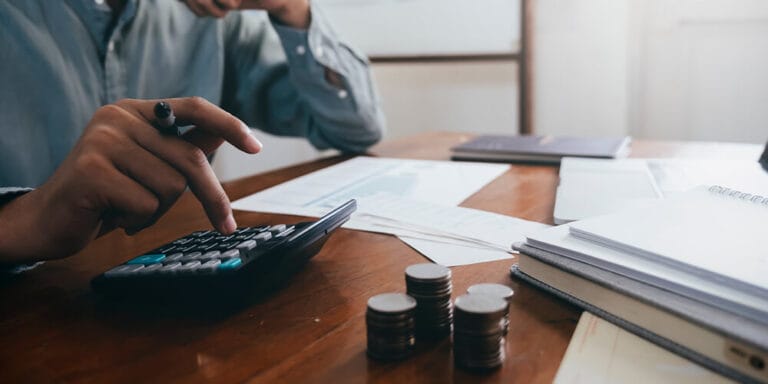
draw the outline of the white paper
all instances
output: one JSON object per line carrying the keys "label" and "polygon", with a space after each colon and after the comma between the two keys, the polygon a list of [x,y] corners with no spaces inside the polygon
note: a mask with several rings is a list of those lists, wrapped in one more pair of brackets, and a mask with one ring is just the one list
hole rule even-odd
{"label": "white paper", "polygon": [[511,251],[511,243],[519,241],[524,241],[526,235],[548,227],[547,225],[494,213],[469,208],[440,205],[389,195],[377,195],[360,200],[358,209],[357,220],[386,220],[380,225],[389,225],[393,227],[401,227],[424,233],[443,236],[449,238],[462,240],[491,248],[496,248],[502,251]]}
{"label": "white paper", "polygon": [[428,240],[398,236],[398,238],[434,262],[448,267],[478,263],[507,259],[511,259],[515,256],[507,252],[495,249],[485,248],[480,248],[464,245],[460,245]]}
{"label": "white paper", "polygon": [[319,217],[352,198],[359,199],[383,193],[445,205],[457,205],[509,169],[509,165],[446,161],[412,160],[385,158],[358,157],[289,181],[233,202],[232,208],[242,210]]}
{"label": "white paper", "polygon": [[[510,244],[524,239],[523,229],[537,229],[546,225],[481,211],[454,207],[509,169],[509,165],[465,162],[359,157],[292,180],[236,201],[232,205],[233,209],[319,217],[351,198],[359,200],[359,209],[344,226],[346,228],[393,234],[435,262],[448,266],[461,265],[510,258]],[[388,201],[387,212],[376,208],[375,203]]]}
{"label": "white paper", "polygon": [[768,195],[768,174],[757,161],[712,159],[646,159],[648,166],[665,197],[669,197],[673,195],[687,191],[699,185],[720,185],[739,190]]}
{"label": "white paper", "polygon": [[559,174],[560,181],[557,191],[554,218],[555,222],[560,224],[615,212],[631,207],[646,206],[661,198],[670,197],[684,192],[699,185],[722,185],[735,189],[768,195],[768,174],[757,161],[740,160],[683,158],[661,159],[601,159],[563,158]]}
{"label": "white paper", "polygon": [[574,222],[570,228],[571,235],[605,246],[669,265],[679,270],[698,274],[719,280],[721,284],[731,284],[745,291],[768,293],[768,256],[766,252],[765,225],[768,221],[768,206],[747,200],[713,192],[706,186],[700,186],[690,191],[676,195],[658,202],[650,207],[625,210],[621,212]]}

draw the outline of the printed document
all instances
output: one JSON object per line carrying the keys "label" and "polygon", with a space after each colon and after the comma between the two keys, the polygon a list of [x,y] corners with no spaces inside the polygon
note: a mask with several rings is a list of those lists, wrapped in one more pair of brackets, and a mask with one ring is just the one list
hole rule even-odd
{"label": "printed document", "polygon": [[475,163],[359,157],[284,183],[236,201],[232,205],[234,209],[318,217],[351,198],[358,199],[358,210],[346,224],[346,228],[392,234],[437,263],[449,266],[511,258],[511,242],[524,240],[526,234],[546,226],[541,224],[493,213],[455,206],[509,169],[509,165]]}

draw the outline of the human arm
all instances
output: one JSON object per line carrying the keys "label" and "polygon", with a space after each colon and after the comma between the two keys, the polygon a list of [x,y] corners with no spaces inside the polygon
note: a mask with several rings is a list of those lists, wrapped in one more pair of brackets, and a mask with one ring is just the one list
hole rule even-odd
{"label": "human arm", "polygon": [[312,20],[308,30],[292,28],[257,13],[235,13],[227,18],[226,36],[225,73],[222,106],[245,121],[250,125],[277,135],[306,137],[316,147],[322,149],[333,148],[348,152],[362,152],[381,138],[384,127],[384,119],[370,74],[366,58],[338,39],[314,3],[312,3]]}
{"label": "human arm", "polygon": [[[365,56],[340,41],[314,2],[310,4],[307,0],[183,0],[197,16],[225,17],[225,75],[221,106],[243,119],[250,125],[277,135],[307,137],[314,146],[321,149],[334,148],[347,152],[361,152],[381,138],[384,127],[384,120]],[[269,16],[257,13],[228,12],[236,8],[266,10]]]}
{"label": "human arm", "polygon": [[247,10],[247,9],[267,11],[270,15],[284,24],[294,28],[305,29],[309,26],[311,14],[308,0],[183,0],[192,12],[201,17],[207,17],[224,18],[230,11],[237,10]]}
{"label": "human arm", "polygon": [[236,226],[227,197],[208,164],[206,156],[226,140],[245,152],[256,153],[261,149],[261,145],[239,119],[200,98],[167,99],[179,120],[197,127],[182,138],[162,136],[152,125],[154,100],[125,100],[100,108],[94,115],[77,144],[50,178],[38,188],[16,197],[0,207],[0,263],[19,263],[65,257],[80,250],[99,235],[119,227],[132,234],[150,225],[169,209],[188,185],[201,202],[214,227],[222,233],[232,232]]}

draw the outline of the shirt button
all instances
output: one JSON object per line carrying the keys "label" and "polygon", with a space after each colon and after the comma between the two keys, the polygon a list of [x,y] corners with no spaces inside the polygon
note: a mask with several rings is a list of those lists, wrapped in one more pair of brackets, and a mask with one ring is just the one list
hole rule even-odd
{"label": "shirt button", "polygon": [[339,90],[337,94],[338,98],[342,99],[346,99],[348,96],[348,92],[345,90]]}
{"label": "shirt button", "polygon": [[94,0],[94,2],[98,5],[102,5],[104,2],[104,0]]}
{"label": "shirt button", "polygon": [[306,53],[306,49],[305,46],[301,45],[300,45],[296,47],[296,53],[299,55],[304,55]]}
{"label": "shirt button", "polygon": [[115,48],[115,44],[114,41],[109,41],[107,48],[107,49],[109,52],[113,52]]}

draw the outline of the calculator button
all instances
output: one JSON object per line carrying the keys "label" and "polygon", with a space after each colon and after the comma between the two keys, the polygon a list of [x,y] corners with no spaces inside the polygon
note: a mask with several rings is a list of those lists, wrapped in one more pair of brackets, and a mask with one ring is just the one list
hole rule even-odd
{"label": "calculator button", "polygon": [[261,232],[268,229],[270,227],[268,226],[262,226],[258,227],[250,227],[242,228],[242,230],[239,230],[235,233],[239,234],[256,233]]}
{"label": "calculator button", "polygon": [[219,257],[220,257],[221,253],[220,251],[210,251],[205,253],[199,258],[206,260],[215,259]]}
{"label": "calculator button", "polygon": [[189,252],[197,248],[197,245],[194,241],[183,246],[180,246],[175,249],[176,252],[183,252],[181,253]]}
{"label": "calculator button", "polygon": [[177,269],[181,267],[182,264],[180,262],[176,262],[163,266],[160,270],[159,268],[158,272],[163,273],[174,273]]}
{"label": "calculator button", "polygon": [[185,253],[183,257],[179,260],[185,262],[194,260],[203,255],[202,254],[202,253],[198,251],[194,252],[191,252]]}
{"label": "calculator button", "polygon": [[162,246],[156,250],[158,254],[159,253],[165,254],[169,253],[175,249],[177,245],[173,244],[170,244]]}
{"label": "calculator button", "polygon": [[217,249],[218,249],[221,251],[229,250],[236,247],[241,242],[229,242],[227,243],[223,243],[218,245]]}
{"label": "calculator button", "polygon": [[123,276],[127,276],[138,272],[145,268],[143,264],[137,264],[133,265],[123,265],[119,267],[113,269],[104,274],[112,277]]}
{"label": "calculator button", "polygon": [[216,239],[213,237],[209,237],[205,238],[202,238],[198,239],[195,243],[199,245],[200,244],[206,244],[214,241]]}
{"label": "calculator button", "polygon": [[257,243],[253,240],[248,240],[239,244],[238,244],[236,248],[242,251],[247,251],[251,250],[256,247]]}
{"label": "calculator button", "polygon": [[167,264],[173,262],[179,261],[183,258],[184,254],[180,252],[179,252],[172,254],[162,261]]}
{"label": "calculator button", "polygon": [[218,267],[219,270],[232,270],[236,269],[243,264],[240,258],[234,258],[232,259],[231,259],[221,263]]}
{"label": "calculator button", "polygon": [[242,242],[243,241],[248,240],[252,238],[257,234],[253,233],[246,233],[248,234],[243,234],[235,236],[233,239],[234,240]]}
{"label": "calculator button", "polygon": [[112,277],[123,276],[127,274],[127,271],[130,267],[130,265],[122,265],[115,267],[104,273],[105,276]]}
{"label": "calculator button", "polygon": [[193,272],[201,265],[200,261],[195,260],[184,264],[176,270],[178,271],[176,272],[182,273],[186,273]]}
{"label": "calculator button", "polygon": [[161,253],[156,254],[149,254],[140,256],[129,261],[125,264],[135,265],[133,264],[149,264],[160,263],[164,258],[165,260],[166,255]]}
{"label": "calculator button", "polygon": [[145,268],[145,266],[141,264],[137,265],[130,265],[128,269],[126,269],[125,273],[128,274],[134,274],[138,272],[139,272]]}
{"label": "calculator button", "polygon": [[240,251],[237,249],[231,249],[221,254],[220,259],[227,259],[240,257]]}
{"label": "calculator button", "polygon": [[294,232],[295,228],[294,226],[289,226],[291,227],[285,228],[287,229],[275,235],[275,238],[278,238],[287,236]]}
{"label": "calculator button", "polygon": [[210,260],[202,264],[198,269],[198,271],[203,272],[213,272],[218,268],[221,263],[221,260],[215,259],[214,260]]}
{"label": "calculator button", "polygon": [[173,244],[180,245],[184,245],[191,242],[195,240],[195,238],[191,237],[185,237],[176,240],[171,243]]}
{"label": "calculator button", "polygon": [[156,272],[164,266],[161,264],[150,264],[139,271],[139,274],[145,275],[150,274]]}
{"label": "calculator button", "polygon": [[212,242],[210,243],[201,245],[195,248],[195,251],[203,252],[203,253],[216,249],[220,246],[220,244],[216,242]]}
{"label": "calculator button", "polygon": [[269,227],[268,231],[274,233],[272,234],[276,234],[286,230],[287,226],[284,224],[277,224],[279,225],[274,225],[270,227]]}
{"label": "calculator button", "polygon": [[266,241],[272,238],[273,234],[270,232],[263,232],[258,234],[253,237],[253,240],[262,241]]}

